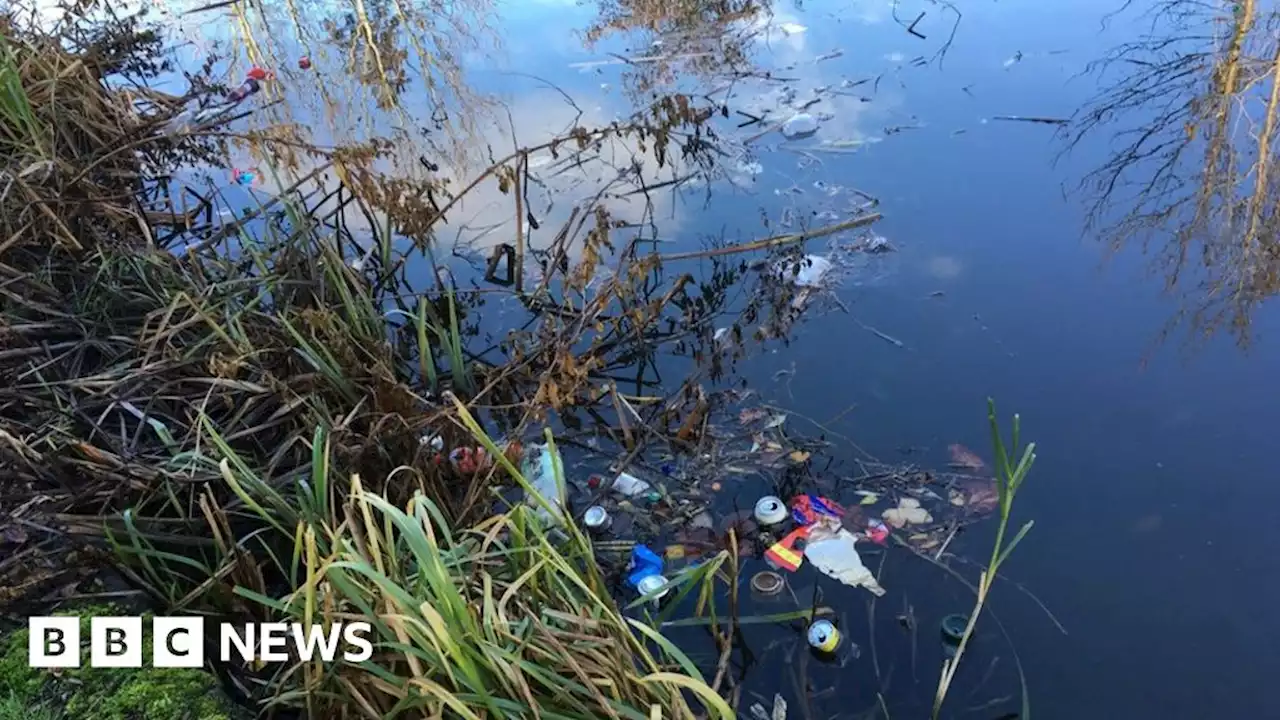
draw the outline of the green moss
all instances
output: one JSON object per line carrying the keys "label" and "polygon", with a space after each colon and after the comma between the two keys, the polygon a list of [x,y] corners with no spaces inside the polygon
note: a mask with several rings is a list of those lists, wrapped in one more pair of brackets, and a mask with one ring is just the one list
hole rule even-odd
{"label": "green moss", "polygon": [[[28,631],[19,628],[2,641],[3,653],[0,657],[0,720],[54,720],[64,714],[55,710],[63,707],[66,717],[102,720],[238,720],[246,715],[228,701],[212,674],[197,669],[157,668],[92,668],[87,666],[53,671],[29,668],[27,664]],[[90,616],[121,614],[112,607],[86,607],[58,614],[77,615],[82,618],[82,638],[88,638]],[[143,658],[152,656],[149,636],[143,647]],[[18,706],[22,712],[11,711]],[[149,618],[143,625],[149,628]]]}

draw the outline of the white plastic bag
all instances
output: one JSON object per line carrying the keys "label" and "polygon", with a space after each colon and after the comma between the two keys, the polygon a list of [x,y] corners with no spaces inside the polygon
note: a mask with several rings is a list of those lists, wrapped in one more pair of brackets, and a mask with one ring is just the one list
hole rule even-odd
{"label": "white plastic bag", "polygon": [[834,532],[818,524],[811,530],[803,555],[821,572],[849,586],[865,588],[876,596],[883,596],[885,592],[871,572],[863,564],[855,546],[856,538],[853,534],[842,528]]}
{"label": "white plastic bag", "polygon": [[813,255],[807,255],[798,261],[788,259],[779,261],[774,267],[774,271],[780,280],[791,283],[802,288],[819,288],[823,286],[827,275],[831,270],[833,266],[831,261],[821,256]]}
{"label": "white plastic bag", "polygon": [[803,139],[815,135],[819,127],[819,122],[814,116],[807,113],[797,113],[787,120],[781,128],[781,132],[786,139],[791,140]]}

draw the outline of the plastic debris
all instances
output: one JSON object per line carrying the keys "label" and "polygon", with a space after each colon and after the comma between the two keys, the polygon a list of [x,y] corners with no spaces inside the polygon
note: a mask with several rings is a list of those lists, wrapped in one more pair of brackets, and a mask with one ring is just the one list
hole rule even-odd
{"label": "plastic debris", "polygon": [[807,538],[811,529],[802,527],[795,530],[769,548],[765,553],[766,561],[777,568],[786,570],[794,573],[802,563],[807,549],[803,553],[795,548],[796,542]]}
{"label": "plastic debris", "polygon": [[877,520],[870,520],[868,524],[865,535],[868,539],[877,544],[885,544],[890,533],[889,528],[883,523]]}
{"label": "plastic debris", "polygon": [[933,521],[932,515],[920,506],[919,501],[912,498],[901,498],[898,507],[885,510],[882,514],[884,521],[893,527],[899,529],[909,525],[925,524]]}
{"label": "plastic debris", "polygon": [[428,447],[428,446],[434,450],[439,451],[443,449],[444,445],[444,440],[440,435],[432,434],[425,434],[419,438],[419,443],[421,446]]}
{"label": "plastic debris", "polygon": [[237,168],[233,168],[233,178],[237,185],[248,186],[254,184],[257,178],[256,170],[242,170]]}
{"label": "plastic debris", "polygon": [[536,515],[545,522],[560,524],[563,520],[562,512],[567,500],[566,490],[556,476],[555,467],[558,463],[563,468],[563,461],[545,445],[533,445],[525,458],[521,472],[540,496],[553,506],[554,513],[549,511],[532,497],[526,499],[529,504],[537,508]]}
{"label": "plastic debris", "polygon": [[872,574],[863,564],[855,546],[856,537],[842,528],[834,531],[819,524],[814,526],[808,533],[808,542],[804,550],[804,555],[819,570],[830,577],[850,586],[863,587],[876,596],[882,596],[885,592]]}
{"label": "plastic debris", "polygon": [[864,245],[865,251],[872,254],[880,254],[894,251],[895,249],[884,236],[877,235],[872,235]]}
{"label": "plastic debris", "polygon": [[821,517],[840,518],[846,513],[840,505],[826,498],[810,494],[794,497],[791,504],[792,517],[797,524],[806,526],[815,524]]}
{"label": "plastic debris", "polygon": [[454,470],[463,474],[474,474],[490,467],[492,462],[486,450],[480,447],[459,447],[452,450],[449,454],[449,461]]}
{"label": "plastic debris", "polygon": [[225,99],[229,103],[237,103],[241,102],[248,97],[260,91],[261,87],[258,81],[252,78],[248,78],[238,87],[228,93]]}
{"label": "plastic debris", "polygon": [[756,720],[787,720],[787,703],[780,694],[775,694],[772,711],[766,711],[763,705],[759,703],[753,704],[750,709],[751,715]]}
{"label": "plastic debris", "polygon": [[627,473],[623,472],[618,475],[611,486],[611,490],[616,493],[628,497],[634,497],[648,493],[651,489],[651,485],[647,482]]}
{"label": "plastic debris", "polygon": [[784,521],[787,517],[787,509],[785,504],[778,498],[774,496],[766,496],[759,499],[754,508],[754,516],[757,522],[763,526],[775,525]]}
{"label": "plastic debris", "polygon": [[787,35],[801,34],[807,31],[808,27],[792,22],[784,22],[777,26],[780,31]]}
{"label": "plastic debris", "polygon": [[819,288],[823,286],[823,280],[833,266],[832,262],[824,257],[813,255],[808,255],[798,261],[783,260],[775,265],[775,274],[779,279],[803,288]]}
{"label": "plastic debris", "polygon": [[795,140],[807,138],[815,134],[819,127],[819,122],[814,116],[808,113],[797,113],[782,124],[781,131],[782,135],[789,140]]}
{"label": "plastic debris", "polygon": [[627,569],[628,573],[627,583],[634,588],[639,589],[642,581],[649,577],[661,577],[664,569],[664,560],[645,545],[637,544],[633,549]]}
{"label": "plastic debris", "polygon": [[167,122],[162,131],[165,136],[170,137],[190,132],[199,111],[195,108],[187,108]]}
{"label": "plastic debris", "polygon": [[270,73],[260,67],[254,66],[246,74],[246,78],[258,81],[263,81],[270,77]]}

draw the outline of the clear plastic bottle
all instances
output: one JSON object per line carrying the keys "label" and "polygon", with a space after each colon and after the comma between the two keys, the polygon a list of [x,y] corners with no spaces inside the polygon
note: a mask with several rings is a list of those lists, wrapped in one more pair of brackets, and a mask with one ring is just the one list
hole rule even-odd
{"label": "clear plastic bottle", "polygon": [[163,134],[167,137],[174,137],[180,135],[184,135],[190,132],[198,112],[197,108],[192,107],[186,109],[168,121],[163,130]]}

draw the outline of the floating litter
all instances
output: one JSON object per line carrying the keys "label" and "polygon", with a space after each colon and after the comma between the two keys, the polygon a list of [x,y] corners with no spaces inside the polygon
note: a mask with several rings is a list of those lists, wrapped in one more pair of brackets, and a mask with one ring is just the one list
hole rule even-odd
{"label": "floating litter", "polygon": [[655,602],[663,598],[670,592],[669,581],[663,575],[646,575],[636,585],[637,590],[641,596],[645,596],[657,592],[653,599]]}
{"label": "floating litter", "polygon": [[751,589],[756,592],[762,595],[771,596],[780,593],[784,586],[785,582],[784,578],[778,573],[772,571],[767,570],[756,573],[751,579]]}
{"label": "floating litter", "polygon": [[584,523],[591,531],[603,531],[610,525],[611,519],[607,511],[602,506],[592,506],[587,509],[584,514]]}
{"label": "floating litter", "polygon": [[312,62],[310,58],[304,56],[298,60],[298,65],[299,69],[304,70],[309,70],[312,66]]}
{"label": "floating litter", "polygon": [[819,122],[813,115],[806,113],[797,113],[785,122],[780,131],[786,139],[791,140],[803,139],[814,135],[818,130]]}
{"label": "floating litter", "polygon": [[951,645],[957,645],[962,641],[964,634],[969,622],[969,617],[962,614],[952,614],[943,618],[940,628],[944,642]]}
{"label": "floating litter", "polygon": [[754,510],[754,518],[762,525],[775,525],[784,521],[788,516],[788,509],[781,499],[774,496],[764,496],[756,504]]}
{"label": "floating litter", "polygon": [[828,620],[819,620],[809,626],[807,637],[810,647],[824,653],[833,653],[839,646],[842,639],[841,632]]}

